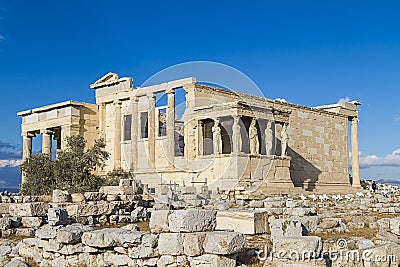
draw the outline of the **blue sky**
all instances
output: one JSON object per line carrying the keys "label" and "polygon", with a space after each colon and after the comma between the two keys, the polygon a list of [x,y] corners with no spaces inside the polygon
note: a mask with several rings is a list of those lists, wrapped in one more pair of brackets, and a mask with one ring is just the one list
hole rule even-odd
{"label": "blue sky", "polygon": [[400,109],[398,104],[400,93],[400,2],[392,1],[198,1],[71,1],[0,1],[0,160],[17,158],[21,147],[20,120],[16,115],[18,111],[70,99],[94,103],[94,93],[88,85],[109,71],[135,78],[134,84],[139,85],[158,71],[175,64],[196,60],[214,61],[229,65],[248,75],[262,90],[267,98],[284,98],[290,102],[310,106],[335,103],[341,98],[359,99],[363,102],[360,113],[360,146],[363,178],[391,178],[400,180],[400,142],[398,135],[400,128]]}

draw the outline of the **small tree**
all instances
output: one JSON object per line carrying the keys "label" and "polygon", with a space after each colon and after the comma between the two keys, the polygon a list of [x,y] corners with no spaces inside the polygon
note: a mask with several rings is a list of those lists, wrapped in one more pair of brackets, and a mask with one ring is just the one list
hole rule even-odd
{"label": "small tree", "polygon": [[109,157],[110,154],[104,150],[106,145],[104,139],[96,140],[94,146],[85,151],[86,142],[82,136],[77,135],[77,136],[66,137],[67,145],[65,150],[59,152],[54,163],[54,174],[56,181],[57,188],[67,190],[72,193],[98,190],[103,182],[101,177],[93,174],[96,169],[103,167],[105,162]]}
{"label": "small tree", "polygon": [[105,151],[105,143],[104,139],[96,140],[94,146],[85,151],[86,146],[86,142],[81,135],[71,136],[66,138],[67,146],[65,150],[58,152],[56,160],[51,160],[50,155],[42,154],[34,154],[22,164],[21,169],[25,176],[25,180],[21,187],[21,194],[26,195],[31,195],[50,194],[55,189],[60,189],[67,190],[71,193],[90,191],[96,191],[104,184],[105,180],[101,177],[94,174],[95,170],[104,166],[106,160],[109,158],[110,154]]}
{"label": "small tree", "polygon": [[30,158],[25,161],[21,166],[21,170],[25,176],[25,180],[21,187],[21,194],[26,195],[43,195],[50,194],[55,187],[55,182],[53,169],[54,167],[54,163],[51,159],[50,155],[46,154],[33,154]]}

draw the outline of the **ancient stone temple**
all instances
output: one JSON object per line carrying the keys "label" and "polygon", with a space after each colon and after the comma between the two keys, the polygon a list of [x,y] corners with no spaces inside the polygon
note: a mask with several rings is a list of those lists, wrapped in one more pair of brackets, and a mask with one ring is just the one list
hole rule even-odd
{"label": "ancient stone temple", "polygon": [[[352,102],[315,107],[307,107],[250,95],[196,83],[196,78],[187,78],[141,88],[133,86],[133,78],[120,78],[114,73],[109,73],[91,85],[96,95],[96,104],[92,104],[70,101],[28,110],[17,114],[22,117],[23,159],[29,158],[32,150],[32,138],[41,134],[42,142],[42,152],[49,153],[56,150],[51,146],[56,144],[57,150],[65,148],[65,136],[81,134],[91,146],[95,140],[101,137],[106,140],[106,150],[112,154],[105,167],[98,172],[106,174],[111,171],[127,172],[151,188],[163,183],[174,183],[182,185],[206,185],[223,190],[238,186],[265,191],[278,189],[285,191],[300,189],[310,190],[347,190],[360,187],[358,155],[358,102]],[[352,175],[349,175],[349,134],[351,135]]]}

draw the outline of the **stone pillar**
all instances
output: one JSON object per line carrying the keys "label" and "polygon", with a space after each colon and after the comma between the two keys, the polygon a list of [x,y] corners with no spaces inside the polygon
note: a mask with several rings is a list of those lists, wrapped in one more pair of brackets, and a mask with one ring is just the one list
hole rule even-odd
{"label": "stone pillar", "polygon": [[42,152],[43,154],[47,154],[51,156],[52,152],[51,153],[52,145],[52,132],[48,130],[41,130],[42,138]]}
{"label": "stone pillar", "polygon": [[132,109],[132,127],[131,131],[132,153],[132,164],[131,168],[134,172],[135,171],[137,170],[138,162],[138,130],[141,126],[138,126],[139,117],[138,110],[138,101],[139,101],[138,97],[133,97],[132,99],[131,97]]}
{"label": "stone pillar", "polygon": [[168,97],[168,100],[166,112],[166,125],[167,145],[166,158],[167,158],[171,166],[174,166],[175,150],[175,141],[176,143],[175,136],[175,89],[171,89],[166,92]]}
{"label": "stone pillar", "polygon": [[148,112],[148,154],[149,162],[154,169],[155,165],[155,143],[156,139],[155,110],[155,105],[156,95],[152,93],[152,94],[148,95],[148,105],[149,103]]}
{"label": "stone pillar", "polygon": [[106,116],[106,104],[104,103],[100,103],[99,106],[99,136],[102,138],[106,138],[106,135],[105,131],[106,127],[105,128]]}
{"label": "stone pillar", "polygon": [[197,146],[198,156],[202,156],[203,154],[204,139],[203,134],[203,122],[202,120],[198,120],[197,123]]}
{"label": "stone pillar", "polygon": [[240,128],[240,116],[233,116],[233,120],[232,133],[232,143],[233,147],[232,150],[234,154],[236,154],[240,153],[242,145],[241,135]]}
{"label": "stone pillar", "polygon": [[122,137],[121,139],[122,134],[122,130],[121,123],[122,122],[121,113],[122,105],[121,101],[117,100],[118,101],[114,101],[115,116],[114,117],[114,135],[115,133],[114,140],[114,170],[120,170],[121,168],[121,143]]}
{"label": "stone pillar", "polygon": [[221,133],[220,122],[219,118],[215,119],[214,118],[213,134],[214,152],[215,155],[222,154],[222,138]]}
{"label": "stone pillar", "polygon": [[23,162],[31,156],[32,152],[32,138],[35,136],[27,132],[22,134],[23,138],[23,159],[22,157]]}
{"label": "stone pillar", "polygon": [[352,185],[354,187],[361,187],[360,182],[359,163],[359,159],[358,138],[358,118],[356,117],[351,120],[351,133],[352,153],[352,180],[353,178]]}

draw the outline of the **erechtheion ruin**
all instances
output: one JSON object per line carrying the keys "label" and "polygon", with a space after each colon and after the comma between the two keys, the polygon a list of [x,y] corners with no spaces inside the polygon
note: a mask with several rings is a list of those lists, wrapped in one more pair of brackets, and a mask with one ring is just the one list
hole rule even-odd
{"label": "erechtheion ruin", "polygon": [[[69,101],[17,113],[22,117],[23,159],[28,158],[32,152],[32,138],[40,134],[42,138],[42,152],[50,154],[54,149],[51,144],[57,145],[57,150],[65,147],[65,136],[81,134],[91,146],[95,140],[101,137],[106,140],[106,150],[112,154],[105,167],[98,172],[106,174],[111,171],[126,172],[150,187],[163,183],[172,183],[190,185],[207,185],[211,188],[225,189],[240,186],[262,190],[294,190],[298,188],[308,190],[349,190],[353,187],[360,188],[358,156],[358,106],[361,102],[351,102],[315,107],[307,107],[250,95],[196,83],[196,78],[187,78],[141,88],[133,86],[133,78],[120,78],[114,73],[109,73],[91,85],[96,95],[96,104]],[[349,143],[351,147],[352,163],[352,176],[349,175]],[[352,138],[349,142],[349,129]]]}

